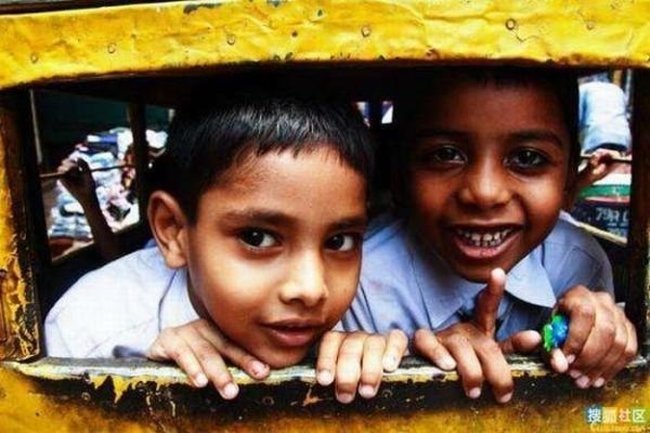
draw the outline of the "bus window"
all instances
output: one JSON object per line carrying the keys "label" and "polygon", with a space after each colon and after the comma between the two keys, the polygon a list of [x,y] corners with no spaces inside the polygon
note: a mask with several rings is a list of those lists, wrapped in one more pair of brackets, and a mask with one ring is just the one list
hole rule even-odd
{"label": "bus window", "polygon": [[627,241],[630,218],[629,213],[632,155],[633,144],[630,125],[632,116],[632,82],[633,76],[631,70],[611,70],[586,75],[579,78],[580,100],[578,114],[578,130],[581,149],[581,158],[573,204],[567,207],[575,219],[581,223],[582,227],[589,231],[600,240],[612,263],[616,288],[617,300],[622,302],[627,292],[627,282],[625,270],[626,256],[625,248]]}
{"label": "bus window", "polygon": [[[40,174],[46,230],[52,260],[58,260],[86,246],[96,243],[103,259],[110,260],[119,255],[118,247],[113,245],[106,247],[101,243],[113,243],[115,238],[112,234],[128,228],[140,222],[140,208],[137,197],[136,160],[133,133],[129,125],[127,103],[51,91],[34,91],[31,96],[36,114],[34,123],[37,161]],[[164,147],[166,136],[165,130],[169,120],[167,110],[151,106],[147,111],[147,123],[152,126],[146,130],[146,139],[151,157],[160,153]],[[102,233],[107,227],[108,233]]]}

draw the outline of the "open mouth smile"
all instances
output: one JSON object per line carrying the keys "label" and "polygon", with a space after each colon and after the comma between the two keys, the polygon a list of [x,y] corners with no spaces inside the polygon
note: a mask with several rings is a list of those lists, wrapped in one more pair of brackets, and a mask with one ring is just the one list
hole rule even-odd
{"label": "open mouth smile", "polygon": [[501,230],[489,231],[478,231],[468,230],[457,228],[456,233],[461,239],[465,243],[470,246],[484,248],[497,247],[506,241],[508,235],[515,230],[512,228],[506,228]]}
{"label": "open mouth smile", "polygon": [[460,253],[467,258],[476,260],[479,259],[491,259],[497,257],[507,250],[514,241],[519,230],[516,226],[501,226],[499,227],[484,227],[480,228],[476,227],[456,227],[453,232],[454,243]]}

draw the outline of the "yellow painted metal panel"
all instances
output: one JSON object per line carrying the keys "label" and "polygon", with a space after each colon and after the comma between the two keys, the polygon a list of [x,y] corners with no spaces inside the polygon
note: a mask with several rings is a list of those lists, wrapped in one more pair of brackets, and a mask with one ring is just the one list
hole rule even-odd
{"label": "yellow painted metal panel", "polygon": [[483,61],[504,60],[546,62],[568,65],[608,65],[650,67],[650,0],[543,1],[373,0],[296,0],[292,1],[234,0],[230,1],[182,2],[137,5],[44,13],[0,16],[0,88],[26,83],[83,76],[91,77],[132,73],[152,73],[248,62],[374,61],[380,59],[395,61]]}
{"label": "yellow painted metal panel", "polygon": [[[11,197],[15,194],[20,195],[21,188],[16,188],[11,184],[10,177],[14,175],[13,182],[19,181],[16,166],[19,162],[10,152],[18,147],[18,133],[15,118],[16,113],[11,110],[4,100],[0,98],[0,359],[12,359],[17,360],[30,358],[38,354],[39,344],[38,319],[35,315],[35,303],[34,288],[29,285],[25,277],[25,269],[22,269],[19,259],[19,237],[28,235],[17,227],[16,218],[19,218],[14,207],[17,197]],[[12,173],[10,167],[14,167]]]}
{"label": "yellow painted metal panel", "polygon": [[[605,389],[577,390],[566,378],[543,376],[525,385],[517,379],[517,393],[513,402],[504,406],[493,402],[488,392],[477,402],[464,398],[425,406],[419,410],[398,410],[394,408],[437,393],[440,382],[421,379],[426,369],[399,373],[392,378],[395,387],[388,389],[384,384],[375,400],[358,402],[357,408],[331,403],[326,411],[318,410],[324,403],[312,395],[315,386],[313,374],[304,377],[298,393],[283,393],[287,388],[268,386],[263,393],[262,402],[285,401],[276,408],[272,403],[260,403],[251,396],[254,382],[244,380],[239,401],[220,407],[187,408],[193,394],[198,394],[200,400],[208,395],[200,391],[187,388],[186,400],[176,397],[179,385],[170,390],[174,383],[186,383],[186,377],[176,369],[159,365],[128,369],[130,377],[120,377],[119,369],[102,373],[95,370],[88,375],[76,375],[76,381],[88,388],[76,387],[68,368],[42,363],[33,366],[11,363],[0,363],[0,428],[3,433],[72,432],[217,432],[228,431],[305,432],[354,431],[393,432],[522,432],[645,431],[650,423],[615,423],[618,430],[607,430],[608,425],[601,425],[602,430],[590,429],[585,418],[585,408],[595,404],[619,410],[647,407],[650,397],[650,388],[639,384],[647,384],[647,369],[632,369]],[[120,398],[131,390],[144,387],[138,402],[132,399],[130,404],[143,404],[144,409],[135,412],[119,410]],[[50,389],[67,376],[68,394],[53,393]],[[227,412],[237,411],[238,404],[250,406],[246,416],[229,417]],[[93,389],[111,389],[110,381],[119,384],[115,393],[94,393]],[[564,388],[549,388],[554,382],[564,382]],[[373,405],[380,398],[387,407]],[[331,397],[332,389],[324,391]],[[568,388],[568,393],[556,391]],[[278,376],[291,373],[276,372]],[[453,380],[452,386],[461,386]],[[524,371],[520,378],[528,376]],[[399,381],[403,392],[399,392]]]}

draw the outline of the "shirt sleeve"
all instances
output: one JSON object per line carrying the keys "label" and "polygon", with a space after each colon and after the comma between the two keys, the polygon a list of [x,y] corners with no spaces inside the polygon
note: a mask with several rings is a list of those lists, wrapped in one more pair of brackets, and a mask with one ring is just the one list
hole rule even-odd
{"label": "shirt sleeve", "polygon": [[613,295],[614,289],[612,268],[606,253],[594,238],[583,230],[566,221],[561,221],[562,229],[547,242],[545,254],[545,266],[555,293],[558,298],[568,290],[577,285],[583,285],[594,291],[605,291]]}

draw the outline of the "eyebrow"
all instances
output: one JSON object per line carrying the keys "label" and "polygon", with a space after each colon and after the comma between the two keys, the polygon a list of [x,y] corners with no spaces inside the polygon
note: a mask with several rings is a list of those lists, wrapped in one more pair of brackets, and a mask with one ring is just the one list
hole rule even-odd
{"label": "eyebrow", "polygon": [[357,216],[359,217],[346,218],[339,221],[333,224],[332,229],[336,231],[340,231],[347,230],[355,228],[364,228],[367,224],[367,217],[363,216]]}
{"label": "eyebrow", "polygon": [[557,145],[560,149],[564,149],[565,146],[562,140],[554,133],[547,130],[542,130],[534,129],[532,130],[527,130],[519,131],[511,135],[515,141],[528,141],[532,140],[543,141],[551,142]]}
{"label": "eyebrow", "polygon": [[232,223],[262,223],[278,225],[279,224],[292,224],[295,220],[282,212],[260,209],[253,209],[236,210],[230,211],[225,214],[223,218],[225,220]]}
{"label": "eyebrow", "polygon": [[[554,133],[544,129],[530,129],[517,131],[508,135],[515,141],[527,141],[534,140],[551,142],[563,149],[564,145],[563,141]],[[437,128],[424,128],[416,132],[415,139],[431,137],[443,137],[464,138],[471,135],[461,131],[451,129]]]}
{"label": "eyebrow", "polygon": [[[282,212],[263,209],[256,209],[237,210],[230,211],[225,214],[223,219],[232,224],[263,224],[291,226],[296,224],[296,219]],[[367,225],[367,217],[363,215],[361,216],[355,216],[344,218],[335,222],[331,225],[331,229],[339,231],[353,228],[364,227]]]}

